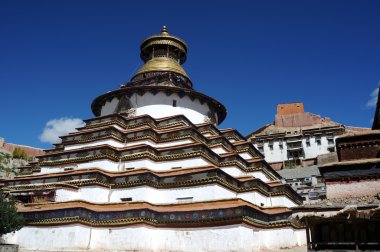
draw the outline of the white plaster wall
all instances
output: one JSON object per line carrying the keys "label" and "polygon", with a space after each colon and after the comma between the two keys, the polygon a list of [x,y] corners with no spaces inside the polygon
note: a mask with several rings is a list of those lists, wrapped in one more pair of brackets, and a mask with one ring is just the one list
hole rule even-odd
{"label": "white plaster wall", "polygon": [[[205,186],[190,187],[186,187],[166,189],[157,189],[145,186],[143,187],[128,188],[128,190],[117,190],[112,193],[111,200],[116,202],[120,201],[120,197],[132,197],[133,201],[146,201],[155,204],[168,204],[179,203],[179,200],[176,198],[193,197],[192,201],[207,201],[217,199],[221,199],[236,198],[235,193],[224,188],[218,185],[203,185]],[[207,189],[207,193],[203,193],[206,191]]]}
{"label": "white plaster wall", "polygon": [[194,143],[194,141],[190,139],[182,139],[184,140],[179,140],[167,142],[156,143],[152,141],[148,140],[144,140],[131,142],[127,142],[126,145],[127,147],[142,144],[148,145],[157,148],[161,148],[175,146],[192,143]]}
{"label": "white plaster wall", "polygon": [[[181,167],[180,169],[187,169],[207,166],[210,165],[207,161],[202,158],[191,158],[183,160],[166,161],[160,162],[155,162],[149,159],[134,160],[126,162],[114,162],[106,159],[93,161],[91,162],[77,164],[77,165],[57,167],[41,167],[41,172],[34,174],[43,174],[63,172],[65,168],[71,167],[75,170],[87,169],[92,168],[98,168],[106,171],[113,172],[119,172],[128,170],[129,168],[140,169],[148,169],[152,171],[169,171],[173,168]],[[257,178],[267,183],[273,180],[269,178],[266,174],[261,171],[249,172],[244,172],[239,168],[235,166],[231,166],[227,167],[220,167],[220,169],[228,174],[233,177],[250,176]]]}
{"label": "white plaster wall", "polygon": [[67,168],[73,168],[74,170],[78,170],[92,168],[98,168],[106,171],[115,172],[119,171],[120,167],[120,165],[118,162],[114,162],[106,159],[101,159],[103,160],[97,160],[89,162],[83,163],[79,163],[75,165],[65,165],[57,167],[41,166],[41,171],[37,173],[35,173],[36,175],[54,173],[62,172]]}
{"label": "white plaster wall", "polygon": [[[287,144],[283,143],[283,147],[282,151],[279,146],[279,142],[275,141],[273,143],[273,150],[270,150],[269,145],[268,143],[264,143],[263,148],[264,148],[264,152],[265,160],[268,162],[280,162],[284,160],[287,160],[287,152],[286,145]],[[253,145],[258,149],[257,144]]]}
{"label": "white plaster wall", "polygon": [[82,200],[90,202],[99,203],[105,203],[110,202],[108,198],[110,194],[110,190],[102,187],[96,186],[88,186],[84,187],[81,187],[77,190],[69,189],[65,188],[59,189],[56,190],[56,202],[62,202],[78,200]]}
{"label": "white plaster wall", "polygon": [[292,207],[299,206],[292,201],[292,200],[287,197],[283,196],[277,196],[273,197],[270,197],[270,202],[271,206],[281,206]]}
{"label": "white plaster wall", "polygon": [[[306,142],[306,138],[302,138],[302,144],[305,155],[305,159],[310,159],[315,158],[319,155],[331,153],[328,148],[335,145],[335,141],[336,137],[334,137],[334,144],[330,145],[328,143],[327,136],[321,136],[321,145],[318,145],[315,137],[310,137],[310,146],[307,146]],[[289,160],[287,154],[287,145],[285,141],[283,141],[283,149],[280,149],[280,141],[273,141],[273,150],[270,149],[268,141],[263,144],[265,160],[270,163],[279,162]],[[258,144],[254,144],[255,147],[258,148]]]}
{"label": "white plaster wall", "polygon": [[[163,92],[160,92],[155,95],[147,92],[143,95],[133,94],[130,99],[130,103],[132,107],[136,109],[136,114],[137,116],[146,114],[151,116],[156,119],[170,116],[179,115],[183,115],[187,117],[192,123],[196,124],[205,123],[205,116],[211,111],[207,103],[201,104],[198,99],[192,100],[186,95],[181,98],[176,94],[172,94],[168,96]],[[112,114],[116,110],[118,102],[118,98],[113,98],[111,101],[107,102],[102,106],[101,111],[101,116]],[[173,100],[177,100],[177,105],[175,108],[173,105]]]}
{"label": "white plaster wall", "polygon": [[228,167],[220,167],[221,170],[234,177],[249,176],[251,176],[259,179],[263,181],[264,182],[268,182],[272,180],[265,174],[261,171],[249,172],[245,172],[238,168],[234,166],[230,166]]}
{"label": "white plaster wall", "polygon": [[248,174],[252,175],[252,176],[257,178],[263,181],[264,182],[269,182],[274,180],[272,179],[267,175],[261,171],[256,171],[254,172],[249,172]]}
{"label": "white plaster wall", "polygon": [[248,192],[244,192],[246,193],[242,193],[239,195],[242,199],[255,204],[255,205],[265,207],[271,206],[270,201],[263,195],[257,192],[252,192],[254,193]]}
{"label": "white plaster wall", "polygon": [[101,111],[101,116],[102,116],[115,113],[115,111],[117,107],[119,100],[119,99],[115,97],[110,101],[108,101],[102,106]]}
{"label": "white plaster wall", "polygon": [[70,225],[72,226],[50,227],[24,227],[20,230],[14,233],[5,236],[5,240],[10,243],[17,244],[20,246],[20,249],[25,249],[39,251],[43,250],[54,251],[66,251],[75,250],[84,251],[88,248],[89,242],[90,233],[91,229],[83,226],[77,225]]}
{"label": "white plaster wall", "polygon": [[203,134],[203,136],[208,137],[213,136],[213,134],[212,134],[208,132],[208,133]]}
{"label": "white plaster wall", "polygon": [[125,144],[120,142],[113,139],[106,139],[102,140],[93,142],[78,144],[73,145],[69,145],[65,146],[64,150],[66,151],[69,150],[77,149],[94,146],[107,145],[112,146],[118,148],[124,147],[125,145]]}
{"label": "white plaster wall", "polygon": [[120,131],[124,131],[126,129],[124,128],[123,128],[118,125],[115,124],[113,125],[112,126]]}
{"label": "white plaster wall", "polygon": [[202,167],[210,165],[208,161],[200,157],[195,157],[181,160],[177,160],[157,162],[153,161],[149,159],[143,159],[133,160],[125,162],[115,162],[105,159],[97,160],[89,162],[83,163],[79,163],[76,165],[71,166],[53,167],[42,167],[40,172],[34,174],[45,174],[52,173],[63,172],[65,168],[72,167],[76,170],[92,168],[98,168],[106,171],[115,172],[125,171],[126,169],[131,168],[140,169],[145,168],[154,171],[169,171],[173,168],[180,167],[183,169]]}
{"label": "white plaster wall", "polygon": [[118,148],[134,146],[143,144],[158,148],[168,147],[181,145],[191,143],[195,142],[194,141],[190,139],[186,139],[174,141],[158,143],[148,140],[134,141],[123,143],[119,141],[111,139],[106,139],[108,140],[103,140],[87,143],[71,145],[65,146],[65,150],[70,150],[94,146],[107,145],[112,146]]}
{"label": "white plaster wall", "polygon": [[169,171],[176,167],[180,167],[184,169],[191,168],[195,168],[199,167],[208,166],[209,162],[200,157],[194,157],[196,158],[191,158],[180,160],[164,161],[160,162],[156,162],[149,159],[133,160],[125,162],[125,168],[132,167],[136,169],[142,168],[146,168],[153,171]]}
{"label": "white plaster wall", "polygon": [[66,188],[56,190],[56,202],[62,202],[78,200],[82,200],[97,203],[122,202],[120,198],[127,198],[131,197],[133,201],[143,201],[155,204],[171,204],[180,203],[179,198],[193,197],[190,201],[197,202],[217,200],[241,198],[253,204],[266,207],[279,206],[292,207],[297,205],[294,202],[285,196],[267,197],[258,192],[254,192],[237,193],[217,184],[211,184],[192,187],[187,187],[164,189],[158,189],[147,186],[142,186],[130,188],[112,189],[96,186],[84,186],[79,188],[79,190],[66,189]]}
{"label": "white plaster wall", "polygon": [[253,157],[250,153],[246,152],[242,153],[238,153],[240,154],[238,155],[244,159],[252,159]]}
{"label": "white plaster wall", "polygon": [[36,175],[37,175],[53,173],[63,172],[65,168],[69,168],[74,166],[66,166],[64,167],[41,167],[40,172],[32,173]]}
{"label": "white plaster wall", "polygon": [[267,207],[278,207],[282,206],[289,207],[294,207],[298,205],[290,199],[285,196],[282,196],[268,197],[258,192],[244,192],[246,193],[242,193],[238,194],[238,198],[240,198],[254,204],[258,206]]}
{"label": "white plaster wall", "polygon": [[219,154],[223,154],[228,152],[225,148],[221,147],[214,147],[210,149],[215,153],[219,155]]}
{"label": "white plaster wall", "polygon": [[79,225],[67,225],[69,226],[47,227],[25,227],[18,231],[5,237],[6,242],[19,244],[21,249],[35,250],[60,251],[111,251],[115,252],[128,251],[241,251],[245,252],[271,249],[275,251],[284,248],[290,248],[307,244],[305,230],[296,230],[291,228],[261,229],[244,225],[233,225],[217,227],[197,228],[155,228],[144,225],[114,228],[96,228]]}
{"label": "white plaster wall", "polygon": [[335,141],[336,137],[334,137],[334,144],[330,145],[329,146],[327,138],[326,136],[322,136],[321,139],[321,145],[318,145],[315,137],[311,138],[310,139],[310,147],[307,147],[306,144],[306,139],[303,139],[302,142],[305,154],[305,158],[307,159],[316,158],[318,155],[327,154],[331,152],[327,149],[332,146],[336,147],[335,146]]}

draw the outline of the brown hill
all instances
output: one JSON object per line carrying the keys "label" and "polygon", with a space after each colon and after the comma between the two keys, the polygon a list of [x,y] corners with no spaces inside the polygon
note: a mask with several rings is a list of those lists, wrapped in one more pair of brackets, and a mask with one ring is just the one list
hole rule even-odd
{"label": "brown hill", "polygon": [[29,156],[35,157],[36,156],[43,155],[45,152],[41,149],[29,146],[13,144],[14,143],[6,143],[4,140],[4,138],[0,138],[0,152],[11,153],[17,148],[19,148],[25,151],[28,155]]}

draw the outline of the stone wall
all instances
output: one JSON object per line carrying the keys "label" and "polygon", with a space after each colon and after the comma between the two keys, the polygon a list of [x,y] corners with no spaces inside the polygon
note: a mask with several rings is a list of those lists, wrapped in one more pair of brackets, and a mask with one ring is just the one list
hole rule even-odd
{"label": "stone wall", "polygon": [[336,152],[334,152],[332,153],[324,154],[317,156],[317,164],[319,165],[323,165],[328,163],[337,162],[338,162],[338,157]]}
{"label": "stone wall", "polygon": [[380,192],[380,180],[364,180],[360,181],[340,182],[327,182],[326,185],[327,198],[329,199],[348,198],[362,197],[370,195],[375,195]]}
{"label": "stone wall", "polygon": [[316,124],[320,124],[332,122],[329,118],[325,118],[318,115],[314,115],[310,113],[306,112],[302,112],[304,113],[287,114],[283,115],[276,114],[275,119],[275,125],[278,127],[298,127],[311,126]]}

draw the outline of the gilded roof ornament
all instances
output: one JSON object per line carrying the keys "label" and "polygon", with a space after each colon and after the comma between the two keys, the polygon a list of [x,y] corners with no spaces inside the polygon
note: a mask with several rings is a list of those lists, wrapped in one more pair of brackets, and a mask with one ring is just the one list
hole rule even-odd
{"label": "gilded roof ornament", "polygon": [[164,25],[162,28],[161,35],[169,35],[169,33],[167,31],[167,27]]}
{"label": "gilded roof ornament", "polygon": [[186,78],[191,83],[190,79],[181,65],[186,61],[187,55],[187,44],[181,39],[168,33],[167,27],[164,25],[162,29],[160,34],[154,35],[147,38],[141,43],[140,50],[140,56],[145,64],[137,72],[131,79],[133,81],[141,78],[142,75],[149,73],[153,74],[157,73],[172,72],[180,75]]}

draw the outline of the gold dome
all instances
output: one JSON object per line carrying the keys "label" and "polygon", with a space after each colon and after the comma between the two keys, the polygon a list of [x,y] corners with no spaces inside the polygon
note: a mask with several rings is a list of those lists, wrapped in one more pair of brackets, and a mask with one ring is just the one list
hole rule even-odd
{"label": "gold dome", "polygon": [[158,57],[151,60],[150,60],[139,69],[135,75],[135,76],[144,73],[155,71],[161,71],[166,72],[168,71],[177,73],[189,78],[187,74],[180,64],[179,64],[174,60],[166,58],[160,57]]}
{"label": "gold dome", "polygon": [[170,35],[167,30],[166,26],[163,26],[162,30],[160,34],[151,36],[143,41],[140,47],[141,52],[140,55],[145,64],[137,72],[132,78],[131,80],[138,79],[142,76],[139,75],[146,73],[151,72],[173,72],[179,74],[183,76],[191,82],[190,79],[181,65],[186,61],[187,51],[187,46],[185,42],[181,39],[175,36]]}

